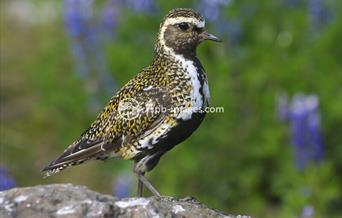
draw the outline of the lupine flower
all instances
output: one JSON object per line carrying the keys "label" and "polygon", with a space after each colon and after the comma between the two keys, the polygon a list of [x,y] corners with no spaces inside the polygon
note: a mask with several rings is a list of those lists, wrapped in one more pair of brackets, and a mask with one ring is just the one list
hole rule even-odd
{"label": "lupine flower", "polygon": [[325,4],[324,6],[324,1],[320,0],[308,0],[308,7],[311,25],[311,27],[314,33],[316,33],[320,31],[329,21],[331,17],[331,13],[326,6]]}
{"label": "lupine flower", "polygon": [[307,107],[308,111],[307,124],[307,129],[308,133],[311,137],[309,138],[311,146],[314,152],[313,151],[312,158],[313,160],[318,161],[322,160],[324,151],[323,148],[323,143],[321,127],[321,116],[318,110],[319,103],[318,100],[317,96],[310,96],[308,97],[307,98]]}
{"label": "lupine flower", "polygon": [[322,160],[324,151],[323,146],[322,133],[321,128],[319,108],[319,102],[317,96],[313,95],[306,96],[301,94],[296,94],[293,99],[290,106],[287,105],[287,100],[283,99],[278,100],[278,115],[281,120],[288,120],[290,121],[292,136],[292,143],[294,146],[296,165],[298,169],[302,169],[311,162],[318,162]]}
{"label": "lupine flower", "polygon": [[233,1],[229,0],[201,0],[196,7],[199,12],[208,20],[212,23],[213,23],[218,32],[222,35],[227,37],[230,41],[232,45],[238,43],[240,39],[242,34],[242,30],[240,22],[236,20],[227,19],[222,13],[223,8],[230,6],[228,5]]}
{"label": "lupine flower", "polygon": [[66,29],[71,41],[71,49],[76,62],[76,71],[80,77],[85,81],[86,89],[88,92],[89,97],[88,102],[88,107],[90,111],[97,111],[100,107],[99,96],[103,95],[103,92],[108,95],[112,93],[114,86],[114,81],[108,71],[103,44],[105,34],[106,35],[110,32],[109,27],[113,32],[116,25],[115,17],[115,13],[111,7],[103,11],[102,22],[105,22],[104,25],[99,25],[95,20],[93,0],[64,0],[64,5],[63,9]]}
{"label": "lupine flower", "polygon": [[198,5],[197,8],[202,14],[205,18],[211,21],[216,21],[221,18],[221,8],[228,5],[231,1],[232,0],[201,0]]}
{"label": "lupine flower", "polygon": [[127,0],[127,7],[135,11],[142,12],[151,12],[155,11],[156,7],[154,0]]}
{"label": "lupine flower", "polygon": [[309,205],[308,205],[304,207],[302,211],[301,218],[312,218],[314,215],[314,210],[313,206]]}
{"label": "lupine flower", "polygon": [[4,166],[0,166],[0,191],[2,191],[10,189],[15,187],[15,181],[13,177],[9,174],[8,169]]}
{"label": "lupine flower", "polygon": [[85,36],[88,36],[89,28],[87,24],[90,16],[91,6],[92,1],[84,0],[86,1],[80,0],[65,0],[63,10],[65,22],[65,27],[71,39],[72,52],[77,62],[77,72],[82,79],[88,76],[88,70],[86,64],[86,55],[83,47],[79,39]]}
{"label": "lupine flower", "polygon": [[102,26],[104,34],[110,38],[114,37],[115,33],[115,30],[118,24],[118,20],[119,18],[122,14],[123,6],[123,2],[120,0],[109,0],[105,5],[103,9],[101,14],[101,18]]}
{"label": "lupine flower", "polygon": [[114,196],[115,196],[119,198],[124,198],[129,196],[131,188],[132,179],[130,175],[131,174],[125,173],[121,173],[123,174],[119,174],[119,175],[115,181],[113,185],[113,192]]}

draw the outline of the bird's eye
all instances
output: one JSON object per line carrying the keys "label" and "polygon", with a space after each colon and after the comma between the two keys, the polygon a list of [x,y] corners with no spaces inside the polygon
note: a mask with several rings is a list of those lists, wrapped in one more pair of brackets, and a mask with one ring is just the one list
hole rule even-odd
{"label": "bird's eye", "polygon": [[185,22],[180,23],[178,24],[179,28],[183,31],[185,31],[189,29],[189,24]]}

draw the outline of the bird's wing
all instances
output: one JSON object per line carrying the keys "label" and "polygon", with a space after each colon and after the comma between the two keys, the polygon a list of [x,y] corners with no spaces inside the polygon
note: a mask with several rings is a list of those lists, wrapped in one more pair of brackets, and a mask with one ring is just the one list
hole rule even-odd
{"label": "bird's wing", "polygon": [[70,166],[79,164],[90,159],[105,159],[111,156],[118,156],[126,159],[130,159],[134,157],[134,148],[133,144],[138,142],[144,136],[148,136],[164,122],[171,107],[171,100],[166,91],[162,88],[149,86],[134,93],[134,89],[131,89],[131,97],[122,97],[127,95],[125,89],[119,91],[118,95],[112,98],[109,104],[93,123],[90,128],[83,133],[79,139],[68,147],[61,156],[60,156],[43,169],[46,176],[56,173]]}

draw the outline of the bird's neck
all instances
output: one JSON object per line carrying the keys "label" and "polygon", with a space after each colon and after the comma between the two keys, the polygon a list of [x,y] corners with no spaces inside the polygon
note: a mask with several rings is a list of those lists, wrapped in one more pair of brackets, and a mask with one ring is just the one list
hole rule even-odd
{"label": "bird's neck", "polygon": [[157,45],[155,47],[155,53],[154,60],[156,61],[163,60],[167,59],[165,60],[173,62],[178,62],[180,59],[186,61],[198,61],[197,57],[196,56],[196,48],[189,50],[184,50],[176,51],[172,48],[166,46],[159,43],[157,43]]}

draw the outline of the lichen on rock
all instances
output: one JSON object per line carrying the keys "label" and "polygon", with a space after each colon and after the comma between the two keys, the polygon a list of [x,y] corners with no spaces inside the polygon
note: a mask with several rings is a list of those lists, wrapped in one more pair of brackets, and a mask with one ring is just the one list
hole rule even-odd
{"label": "lichen on rock", "polygon": [[177,199],[170,197],[129,198],[119,199],[109,195],[104,195],[90,190],[83,186],[78,186],[70,184],[54,184],[50,185],[41,185],[32,187],[20,188],[16,188],[6,191],[0,193],[0,218],[45,218],[49,217],[60,218],[103,218],[118,217],[122,218],[135,217],[143,218],[152,217],[156,218],[171,217],[214,217],[237,218],[248,218],[248,216],[238,216],[228,215],[218,211],[211,209],[192,198]]}

